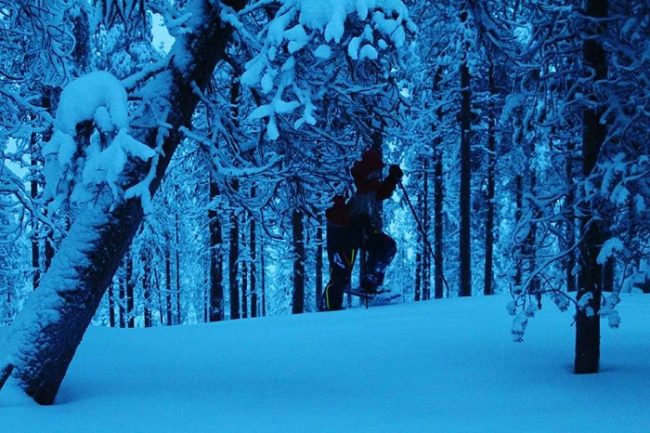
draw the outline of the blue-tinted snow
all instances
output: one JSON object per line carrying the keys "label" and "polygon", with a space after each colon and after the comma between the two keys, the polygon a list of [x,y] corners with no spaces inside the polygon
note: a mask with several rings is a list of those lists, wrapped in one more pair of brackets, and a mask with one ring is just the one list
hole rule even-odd
{"label": "blue-tinted snow", "polygon": [[62,387],[55,407],[38,407],[12,388],[0,392],[0,418],[3,432],[90,432],[94,433],[243,432],[345,432],[432,432],[457,433],[535,432],[646,433],[650,424],[647,390],[650,386],[650,331],[647,321],[650,296],[624,296],[620,309],[624,321],[620,330],[603,329],[602,372],[596,375],[572,375],[574,330],[570,314],[560,314],[550,303],[531,321],[523,345],[511,342],[511,319],[505,311],[506,297],[456,299],[328,313],[237,321],[216,324],[142,330],[89,329]]}

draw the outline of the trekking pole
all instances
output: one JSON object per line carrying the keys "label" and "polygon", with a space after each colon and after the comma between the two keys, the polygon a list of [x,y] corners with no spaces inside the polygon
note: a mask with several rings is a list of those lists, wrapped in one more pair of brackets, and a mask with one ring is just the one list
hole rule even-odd
{"label": "trekking pole", "polygon": [[435,255],[432,248],[428,240],[427,235],[418,216],[406,190],[401,181],[398,184],[407,203],[416,222],[418,228],[423,238],[424,243],[432,256],[436,256]]}

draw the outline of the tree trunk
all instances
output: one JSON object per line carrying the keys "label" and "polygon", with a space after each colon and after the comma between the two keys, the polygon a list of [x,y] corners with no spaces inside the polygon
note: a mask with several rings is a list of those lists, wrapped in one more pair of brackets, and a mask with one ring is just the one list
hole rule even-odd
{"label": "tree trunk", "polygon": [[[228,263],[229,267],[229,282],[230,304],[230,319],[233,320],[240,319],[239,275],[239,220],[234,209],[230,216],[230,242],[229,259]],[[236,191],[240,187],[237,178],[232,181],[232,188]]]}
{"label": "tree trunk", "polygon": [[266,317],[266,289],[265,266],[265,250],[264,248],[263,237],[260,242],[260,254],[261,288],[261,306],[262,310],[261,313],[262,317]]}
{"label": "tree trunk", "polygon": [[[256,222],[252,215],[249,222],[249,238],[250,260],[250,282],[249,280],[251,297],[251,317],[254,318],[258,316],[258,305],[257,284],[256,247],[257,249],[256,228]],[[253,187],[251,194],[254,198],[256,193]]]}
{"label": "tree trunk", "polygon": [[[487,182],[486,203],[487,207],[486,214],[486,227],[484,277],[484,295],[494,295],[493,259],[494,249],[494,235],[495,185],[496,147],[496,123],[494,101],[490,99],[488,113],[488,153]],[[495,97],[496,91],[493,74],[493,66],[490,64],[489,75],[489,81],[490,93],[491,99]]]}
{"label": "tree trunk", "polygon": [[423,173],[423,194],[422,217],[423,242],[422,247],[422,300],[430,300],[430,288],[431,280],[430,276],[431,266],[431,260],[429,236],[430,226],[429,203],[429,162],[425,159],[423,162],[424,175]]}
{"label": "tree trunk", "polygon": [[115,305],[115,292],[114,285],[112,282],[109,286],[108,292],[108,300],[109,306],[108,304],[109,318],[109,327],[113,328],[116,326]]}
{"label": "tree trunk", "polygon": [[[209,256],[210,260],[209,269],[210,282],[209,303],[209,322],[224,321],[224,299],[223,276],[223,242],[221,222],[213,205],[208,209],[209,229]],[[209,191],[210,203],[213,203],[219,194],[218,185],[211,175],[210,180]]]}
{"label": "tree trunk", "polygon": [[[442,144],[443,142],[441,133],[439,133],[434,140],[434,238],[434,267],[435,271],[434,280],[434,299],[442,299],[444,295],[443,242],[443,228],[444,230],[443,217],[444,191],[443,184],[443,155]],[[434,78],[434,92],[438,89],[439,84],[442,77],[442,70],[438,69]],[[436,111],[437,126],[441,126],[443,112],[440,106]]]}
{"label": "tree trunk", "polygon": [[[41,279],[39,235],[40,226],[36,217],[32,216],[31,223],[31,227],[32,231],[31,238],[32,267],[33,271],[32,282],[32,286],[34,290],[38,288]],[[35,200],[38,196],[38,182],[36,178],[38,159],[36,155],[37,137],[37,133],[32,133],[31,138],[32,143],[31,156],[31,167],[32,169],[30,175],[32,178],[30,181],[30,194],[32,199]]]}
{"label": "tree trunk", "polygon": [[[583,203],[582,227],[584,232],[584,238],[580,248],[578,300],[590,293],[591,299],[586,302],[586,307],[578,310],[576,316],[576,337],[575,374],[598,373],[600,353],[600,318],[599,313],[603,280],[601,266],[596,261],[604,239],[604,224],[600,217],[595,218],[591,209],[591,203],[587,202]],[[604,108],[585,108],[583,112],[583,175],[585,179],[591,174],[596,165],[601,148],[607,134],[607,127],[599,122]],[[605,50],[596,36],[605,32],[605,24],[604,20],[592,28],[590,23],[590,37],[583,41],[583,66],[595,70],[594,81],[606,79],[608,66]],[[608,14],[608,0],[587,0],[585,13],[588,17],[606,18]]]}
{"label": "tree trunk", "polygon": [[[115,203],[112,191],[101,192],[93,207],[82,210],[59,248],[50,268],[41,280],[39,289],[33,292],[13,326],[11,335],[13,352],[9,362],[15,366],[13,374],[18,384],[39,404],[52,404],[80,341],[135,234],[144,216],[140,197],[133,197]],[[176,148],[183,137],[179,127],[189,127],[191,118],[199,99],[194,86],[205,89],[217,62],[222,56],[233,29],[220,21],[220,7],[206,0],[196,0],[190,7],[202,10],[201,14],[186,23],[187,31],[177,38],[172,51],[178,51],[178,55],[170,56],[167,69],[151,79],[157,81],[155,98],[158,102],[173,104],[164,122],[153,122],[147,118],[133,120],[140,127],[132,131],[134,138],[154,148],[159,141],[162,148],[149,189],[152,194],[157,190]],[[120,180],[123,191],[145,180],[152,162],[129,161]],[[224,3],[239,9],[244,5],[244,1],[229,0]],[[164,133],[159,131],[160,124],[165,124]]]}
{"label": "tree trunk", "polygon": [[257,229],[255,221],[252,217],[249,224],[250,233],[248,241],[248,245],[251,250],[251,275],[250,279],[251,297],[251,317],[257,317],[258,315],[257,311],[258,307],[257,290],[257,265],[254,260],[257,260]]}
{"label": "tree trunk", "polygon": [[176,311],[176,324],[181,324],[182,322],[181,282],[180,273],[180,237],[179,216],[177,213],[175,216],[175,277]]}
{"label": "tree trunk", "polygon": [[[460,189],[459,256],[459,296],[471,296],[472,292],[471,263],[471,189],[471,143],[470,139],[471,129],[471,104],[470,75],[467,61],[465,58],[460,67],[461,106],[459,115],[461,135],[460,152]],[[467,11],[463,10],[461,14],[461,22],[465,22],[467,18]]]}
{"label": "tree trunk", "polygon": [[304,312],[305,282],[305,258],[304,233],[303,214],[301,210],[295,209],[292,216],[293,237],[294,249],[293,280],[292,314],[300,314]]}
{"label": "tree trunk", "polygon": [[[121,277],[123,271],[118,273],[118,308],[119,328],[126,328],[126,282],[121,280]],[[125,267],[126,261],[125,259],[123,262],[123,268]]]}
{"label": "tree trunk", "polygon": [[165,246],[164,260],[165,262],[165,307],[166,325],[170,327],[173,323],[173,314],[172,291],[172,286],[171,281],[172,277],[171,272],[171,248],[170,244],[169,239],[166,239]]}
{"label": "tree trunk", "polygon": [[[241,267],[241,314],[244,319],[248,317],[248,262],[246,257],[242,262]],[[241,243],[240,243],[242,250],[246,247],[246,228],[245,219],[242,219],[242,222],[240,223],[241,229]]]}
{"label": "tree trunk", "polygon": [[126,306],[126,326],[129,328],[134,328],[135,326],[134,298],[135,292],[135,282],[133,278],[133,259],[130,253],[126,255],[125,264],[125,279],[124,286],[125,284]]}
{"label": "tree trunk", "polygon": [[315,286],[316,311],[323,311],[322,299],[323,295],[323,265],[324,267],[323,256],[324,250],[323,245],[324,241],[322,215],[319,214],[317,223],[318,225],[316,232],[316,243],[315,274],[316,277]]}
{"label": "tree trunk", "polygon": [[417,251],[416,258],[416,270],[415,274],[414,295],[414,301],[417,302],[421,300],[421,286],[422,264],[422,253]]}
{"label": "tree trunk", "polygon": [[151,266],[151,258],[149,253],[143,252],[142,258],[143,264],[143,275],[142,279],[143,295],[143,316],[144,328],[152,327],[151,294],[152,296],[151,285],[151,277],[152,273]]}

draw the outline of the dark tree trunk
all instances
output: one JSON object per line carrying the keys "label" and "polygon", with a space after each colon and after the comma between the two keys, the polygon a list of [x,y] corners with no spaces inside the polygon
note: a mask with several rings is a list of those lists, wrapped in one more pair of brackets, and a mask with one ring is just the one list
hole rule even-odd
{"label": "dark tree trunk", "polygon": [[[229,267],[229,281],[230,303],[230,319],[233,320],[240,319],[239,275],[239,221],[236,213],[233,209],[230,216],[230,242],[229,259],[228,263]],[[232,181],[232,188],[236,191],[240,187],[237,178]]]}
{"label": "dark tree trunk", "polygon": [[421,300],[421,286],[422,264],[422,253],[417,251],[416,258],[416,266],[415,279],[414,292],[415,290],[414,297],[414,301],[417,302]]}
{"label": "dark tree trunk", "polygon": [[[208,209],[209,229],[210,233],[209,242],[210,259],[209,270],[210,281],[209,304],[209,322],[224,321],[224,298],[223,275],[223,242],[221,221],[213,205]],[[218,186],[211,175],[210,180],[209,190],[210,203],[213,203],[219,194]]]}
{"label": "dark tree trunk", "polygon": [[[38,223],[37,218],[32,217],[31,225],[32,227],[31,242],[32,264],[33,273],[32,280],[32,286],[34,290],[38,288],[41,279],[39,234],[40,226]],[[37,168],[38,162],[36,145],[37,147],[37,134],[32,132],[31,141],[32,139],[31,160],[31,171],[30,175],[32,178],[30,181],[30,194],[32,199],[35,200],[38,196],[38,182],[36,178],[38,170]]]}
{"label": "dark tree trunk", "polygon": [[[459,114],[461,135],[460,152],[460,188],[459,255],[459,296],[471,296],[472,292],[471,263],[471,188],[471,114],[471,103],[470,74],[467,61],[465,58],[460,68],[461,105]],[[463,10],[461,14],[461,22],[465,22],[467,18],[467,11]]]}
{"label": "dark tree trunk", "polygon": [[176,324],[181,324],[182,322],[181,282],[180,273],[180,237],[179,216],[177,213],[175,216],[175,274],[176,313]]}
{"label": "dark tree trunk", "polygon": [[323,245],[324,243],[322,215],[319,214],[317,223],[318,225],[316,232],[316,243],[315,274],[316,278],[315,285],[315,292],[316,308],[318,312],[323,310],[322,300],[323,294],[323,256],[324,250]]}
{"label": "dark tree trunk", "polygon": [[[443,242],[443,207],[444,199],[443,176],[443,165],[442,134],[439,132],[434,140],[434,239],[434,268],[435,272],[434,279],[434,299],[442,299],[444,295]],[[442,70],[438,69],[434,78],[434,91],[438,90],[439,85],[442,75]],[[440,106],[436,111],[436,115],[437,125],[441,125],[443,113]]]}
{"label": "dark tree trunk", "polygon": [[423,243],[422,246],[422,300],[430,300],[430,288],[431,280],[430,276],[431,264],[431,260],[429,236],[430,226],[429,203],[429,162],[425,159],[423,162],[424,175],[423,173],[423,193],[422,216]]}
{"label": "dark tree trunk", "polygon": [[[126,328],[126,283],[119,278],[118,279],[118,300],[117,304],[118,306],[118,310],[119,328]],[[123,263],[123,267],[126,263],[126,259]],[[122,272],[118,273],[119,276]]]}
{"label": "dark tree trunk", "polygon": [[172,290],[172,285],[171,281],[172,277],[171,272],[171,248],[170,243],[168,238],[165,243],[165,251],[164,255],[165,267],[165,309],[166,325],[170,327],[173,323],[173,313]]}
{"label": "dark tree trunk", "polygon": [[[257,256],[256,221],[251,217],[249,224],[249,235],[250,261],[250,280],[251,306],[251,317],[254,318],[258,316],[258,305],[257,282],[257,271],[256,260]],[[253,190],[252,195],[254,198],[255,194],[255,190]]]}
{"label": "dark tree trunk", "polygon": [[603,291],[608,293],[614,292],[616,260],[611,256],[607,261],[605,265],[603,265]]}
{"label": "dark tree trunk", "polygon": [[[487,204],[486,217],[486,227],[484,278],[484,295],[490,295],[494,294],[493,260],[494,248],[494,242],[495,178],[496,156],[496,123],[494,103],[492,99],[489,103],[488,116],[488,154],[487,177],[486,206]],[[490,97],[494,98],[496,94],[493,73],[493,68],[490,64],[489,77]]]}
{"label": "dark tree trunk", "polygon": [[113,328],[116,326],[115,303],[115,290],[113,282],[109,285],[108,294],[108,299],[109,303],[108,307],[109,313],[109,327]]}
{"label": "dark tree trunk", "polygon": [[[241,269],[241,314],[244,319],[248,317],[248,263],[247,259],[242,260]],[[241,230],[241,240],[240,244],[242,249],[246,248],[246,226],[244,218],[240,224]]]}
{"label": "dark tree trunk", "polygon": [[152,276],[151,259],[149,252],[144,252],[142,256],[143,266],[142,286],[143,288],[143,317],[144,327],[147,328],[152,326],[152,316],[151,305],[152,289],[151,280]]}
{"label": "dark tree trunk", "polygon": [[134,298],[135,292],[135,281],[133,278],[133,259],[130,253],[126,255],[125,264],[125,279],[124,283],[125,287],[126,303],[126,326],[129,328],[134,328],[135,326]]}
{"label": "dark tree trunk", "polygon": [[[598,372],[600,353],[600,318],[599,313],[603,280],[601,267],[596,261],[604,239],[604,224],[600,218],[594,218],[590,204],[587,200],[583,205],[582,227],[584,238],[580,247],[579,279],[578,300],[590,293],[591,299],[586,302],[586,307],[578,310],[576,316],[576,339],[575,372],[579,374]],[[607,133],[607,127],[599,122],[603,111],[602,107],[596,108],[585,108],[583,112],[583,132],[582,139],[584,163],[582,177],[587,178],[595,167]],[[604,20],[597,25],[589,24],[588,34],[591,36],[583,41],[583,61],[586,68],[593,69],[595,81],[606,79],[608,66],[605,50],[596,36],[604,34],[605,24]],[[608,14],[608,0],[586,0],[586,17],[606,18]]]}
{"label": "dark tree trunk", "polygon": [[295,209],[292,215],[293,241],[294,247],[293,280],[292,314],[300,314],[304,312],[305,282],[305,256],[304,233],[303,214],[301,210]]}
{"label": "dark tree trunk", "polygon": [[262,317],[266,317],[266,289],[265,266],[265,250],[264,248],[263,237],[260,241],[260,256],[261,292],[261,307],[262,309],[261,313]]}

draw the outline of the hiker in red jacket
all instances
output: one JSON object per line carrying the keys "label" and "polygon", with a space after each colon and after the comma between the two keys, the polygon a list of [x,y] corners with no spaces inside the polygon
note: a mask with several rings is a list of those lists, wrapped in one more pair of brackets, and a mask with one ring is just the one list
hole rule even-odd
{"label": "hiker in red jacket", "polygon": [[362,274],[361,289],[368,294],[375,294],[383,283],[385,270],[392,260],[396,252],[396,243],[391,237],[381,231],[380,201],[389,198],[402,179],[403,173],[398,165],[390,165],[388,177],[382,179],[383,164],[379,150],[371,149],[364,152],[360,161],[356,161],[351,170],[356,192],[347,204],[342,196],[335,197],[333,206],[326,211],[327,225],[327,248],[330,267],[330,280],[324,291],[324,308],[328,310],[338,310],[342,308],[343,292],[350,290],[351,275],[355,258],[360,247],[366,251],[366,257]]}

